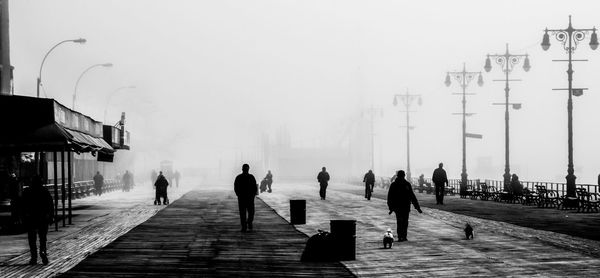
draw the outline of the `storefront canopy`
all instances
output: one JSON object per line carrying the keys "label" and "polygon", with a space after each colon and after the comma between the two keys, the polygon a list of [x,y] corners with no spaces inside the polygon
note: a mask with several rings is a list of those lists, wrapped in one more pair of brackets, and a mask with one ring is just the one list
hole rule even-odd
{"label": "storefront canopy", "polygon": [[22,96],[0,96],[0,151],[7,152],[59,151],[68,150],[80,153],[85,152],[112,154],[115,150],[107,143],[103,139],[102,123],[80,113],[69,109],[52,99],[37,98]]}

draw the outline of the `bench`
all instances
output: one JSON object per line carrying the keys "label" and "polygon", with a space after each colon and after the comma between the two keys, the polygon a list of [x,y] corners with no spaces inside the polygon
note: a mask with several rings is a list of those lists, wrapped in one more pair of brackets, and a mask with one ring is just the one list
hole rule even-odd
{"label": "bench", "polygon": [[578,212],[593,212],[591,211],[599,212],[600,208],[600,194],[596,193],[592,193],[588,192],[585,188],[577,188],[576,191],[577,196],[579,204],[578,205]]}
{"label": "bench", "polygon": [[539,185],[535,185],[537,191],[538,197],[539,195],[538,207],[560,207],[561,204],[560,199],[556,190],[547,189],[545,186]]}

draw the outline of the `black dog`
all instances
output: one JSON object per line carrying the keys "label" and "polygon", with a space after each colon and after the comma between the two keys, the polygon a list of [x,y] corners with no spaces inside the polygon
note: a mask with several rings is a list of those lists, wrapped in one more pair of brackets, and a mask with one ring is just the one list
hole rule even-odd
{"label": "black dog", "polygon": [[467,240],[472,239],[474,238],[473,229],[469,223],[467,223],[464,229],[466,238]]}

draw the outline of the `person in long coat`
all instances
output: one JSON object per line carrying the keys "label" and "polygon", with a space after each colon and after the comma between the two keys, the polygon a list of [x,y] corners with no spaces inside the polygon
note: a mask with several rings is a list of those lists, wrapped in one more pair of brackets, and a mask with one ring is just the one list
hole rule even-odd
{"label": "person in long coat", "polygon": [[236,195],[238,199],[238,203],[242,232],[253,229],[253,224],[255,209],[254,203],[255,197],[258,193],[258,186],[255,177],[249,173],[249,168],[250,168],[248,164],[243,164],[242,169],[242,173],[238,175],[235,179],[234,184],[234,190]]}
{"label": "person in long coat", "polygon": [[37,176],[33,178],[33,179],[30,187],[26,188],[23,194],[23,201],[24,223],[27,230],[31,257],[29,264],[33,265],[37,264],[37,238],[39,235],[39,255],[41,258],[44,265],[49,263],[46,243],[47,241],[48,225],[52,223],[54,216],[54,203],[52,197],[47,189],[43,186],[43,182],[41,178]]}
{"label": "person in long coat", "polygon": [[162,171],[160,171],[155,183],[155,189],[156,187],[155,196],[155,204],[160,205],[161,203],[161,196],[163,200],[162,204],[167,205],[169,201],[168,200],[168,194],[167,189],[169,185],[169,183],[163,174]]}
{"label": "person in long coat", "polygon": [[319,193],[322,201],[326,199],[326,192],[328,184],[328,182],[330,179],[330,177],[327,171],[326,172],[326,167],[322,167],[322,171],[320,172],[319,173],[317,177],[318,183],[319,181],[320,189]]}
{"label": "person in long coat", "polygon": [[419,213],[423,213],[413,191],[411,184],[405,180],[405,172],[401,169],[397,174],[397,179],[390,185],[387,202],[390,215],[393,211],[395,213],[397,222],[397,230],[399,241],[407,241],[407,232],[410,209],[411,203]]}
{"label": "person in long coat", "polygon": [[432,176],[432,180],[435,185],[436,204],[441,205],[443,205],[443,201],[445,193],[445,186],[448,182],[447,175],[444,169],[443,168],[443,163],[439,163],[439,168],[435,169]]}

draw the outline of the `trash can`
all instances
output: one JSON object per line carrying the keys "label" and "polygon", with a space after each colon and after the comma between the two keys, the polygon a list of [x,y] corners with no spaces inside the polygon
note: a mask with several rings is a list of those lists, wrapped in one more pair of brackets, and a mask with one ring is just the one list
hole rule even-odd
{"label": "trash can", "polygon": [[356,254],[356,220],[330,220],[330,224],[331,234],[333,238],[333,252],[337,260],[355,260]]}
{"label": "trash can", "polygon": [[290,223],[295,225],[300,224],[305,224],[306,222],[306,200],[290,200]]}

